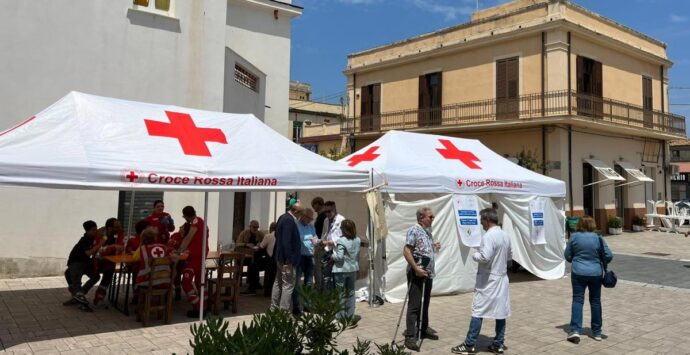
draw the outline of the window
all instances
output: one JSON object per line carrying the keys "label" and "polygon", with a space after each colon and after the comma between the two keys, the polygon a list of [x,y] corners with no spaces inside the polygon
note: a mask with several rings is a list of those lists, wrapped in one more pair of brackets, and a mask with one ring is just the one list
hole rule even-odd
{"label": "window", "polygon": [[440,72],[426,74],[419,77],[419,98],[418,109],[419,107],[418,123],[419,127],[441,125],[442,90],[442,73]]}
{"label": "window", "polygon": [[652,84],[652,78],[642,76],[642,88],[643,112],[643,116],[644,126],[648,128],[653,128],[654,125],[653,120],[653,112],[652,114],[653,107]]}
{"label": "window", "polygon": [[174,0],[133,0],[133,9],[149,12],[163,15],[168,16],[172,13],[172,9],[171,2]]}
{"label": "window", "polygon": [[659,155],[661,150],[661,144],[657,141],[645,141],[643,151],[642,158],[642,162],[647,163],[657,163],[659,159]]}
{"label": "window", "polygon": [[596,61],[582,56],[577,56],[577,111],[579,115],[603,118],[603,92],[602,63]]}
{"label": "window", "polygon": [[256,92],[259,92],[258,85],[258,77],[246,69],[235,63],[234,75],[235,81],[244,86]]}
{"label": "window", "polygon": [[292,121],[293,125],[292,130],[292,138],[293,142],[298,143],[299,143],[301,136],[302,138],[303,128],[303,122],[297,121]]}
{"label": "window", "polygon": [[380,118],[381,96],[381,83],[361,87],[361,109],[360,113],[361,117],[361,132],[378,131],[380,130]]}
{"label": "window", "polygon": [[519,118],[520,105],[519,100],[519,57],[513,57],[496,61],[496,120],[511,119],[515,119]]}

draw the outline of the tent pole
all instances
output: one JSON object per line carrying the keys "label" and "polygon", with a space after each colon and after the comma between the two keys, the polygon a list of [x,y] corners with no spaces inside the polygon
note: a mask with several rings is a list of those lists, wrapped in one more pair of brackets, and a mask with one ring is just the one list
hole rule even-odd
{"label": "tent pole", "polygon": [[[374,249],[372,244],[376,242],[375,229],[373,225],[373,221],[372,214],[375,211],[369,210],[368,219],[369,241],[369,268],[368,273],[369,277],[369,306],[373,308],[374,298],[374,287],[373,283],[374,279],[373,275],[374,271],[373,256],[372,254]],[[370,186],[373,187],[373,169],[371,169],[370,174]]]}
{"label": "tent pole", "polygon": [[208,193],[206,190],[204,197],[204,223],[202,235],[202,247],[201,270],[201,277],[200,300],[200,306],[199,321],[203,321],[204,307],[205,277],[206,267],[205,269],[206,259],[207,237],[208,229],[207,225],[208,211]]}
{"label": "tent pole", "polygon": [[133,208],[135,197],[135,192],[137,192],[133,190],[131,194],[128,218],[127,233],[125,239],[125,249],[126,249],[129,239],[131,235],[132,224],[133,214]]}

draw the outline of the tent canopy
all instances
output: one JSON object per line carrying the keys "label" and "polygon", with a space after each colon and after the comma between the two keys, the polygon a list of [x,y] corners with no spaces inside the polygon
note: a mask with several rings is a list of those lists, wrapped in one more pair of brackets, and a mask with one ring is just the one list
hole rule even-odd
{"label": "tent canopy", "polygon": [[385,190],[389,192],[424,193],[436,193],[440,192],[465,194],[494,193],[517,195],[525,194],[554,197],[564,197],[566,193],[565,183],[518,166],[489,149],[477,140],[398,131],[390,131],[366,147],[340,160],[353,169],[374,170],[374,185],[386,182]]}
{"label": "tent canopy", "polygon": [[258,190],[360,190],[369,187],[368,171],[353,169],[315,154],[295,144],[266,125],[251,114],[232,114],[121,100],[72,92],[37,115],[0,134],[0,184],[58,188],[185,191]]}

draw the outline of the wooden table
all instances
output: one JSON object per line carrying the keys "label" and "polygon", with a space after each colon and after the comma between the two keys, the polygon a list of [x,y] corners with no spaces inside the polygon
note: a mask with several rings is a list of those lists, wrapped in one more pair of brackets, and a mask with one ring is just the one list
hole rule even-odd
{"label": "wooden table", "polygon": [[[128,302],[132,279],[136,277],[132,271],[131,266],[139,262],[138,260],[135,260],[133,254],[126,253],[128,254],[122,254],[110,255],[103,257],[107,260],[117,265],[120,264],[119,272],[113,275],[113,279],[108,291],[108,299],[115,309],[119,310],[126,315],[129,315],[129,302]],[[119,305],[119,295],[122,283],[124,277],[125,283],[124,305],[121,309]],[[178,260],[186,260],[189,256],[183,253]]]}

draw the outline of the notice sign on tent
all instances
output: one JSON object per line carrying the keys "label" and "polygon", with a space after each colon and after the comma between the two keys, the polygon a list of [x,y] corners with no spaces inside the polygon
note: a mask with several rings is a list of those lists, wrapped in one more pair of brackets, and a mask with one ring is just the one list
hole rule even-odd
{"label": "notice sign on tent", "polygon": [[530,208],[531,224],[531,237],[533,245],[539,245],[546,244],[545,229],[545,219],[544,212],[546,200],[542,198],[538,198],[533,200],[529,204]]}
{"label": "notice sign on tent", "polygon": [[463,195],[453,194],[453,202],[455,214],[455,219],[462,244],[463,244],[469,247],[479,247],[481,239],[481,226],[479,220],[478,202],[476,196],[468,195]]}

